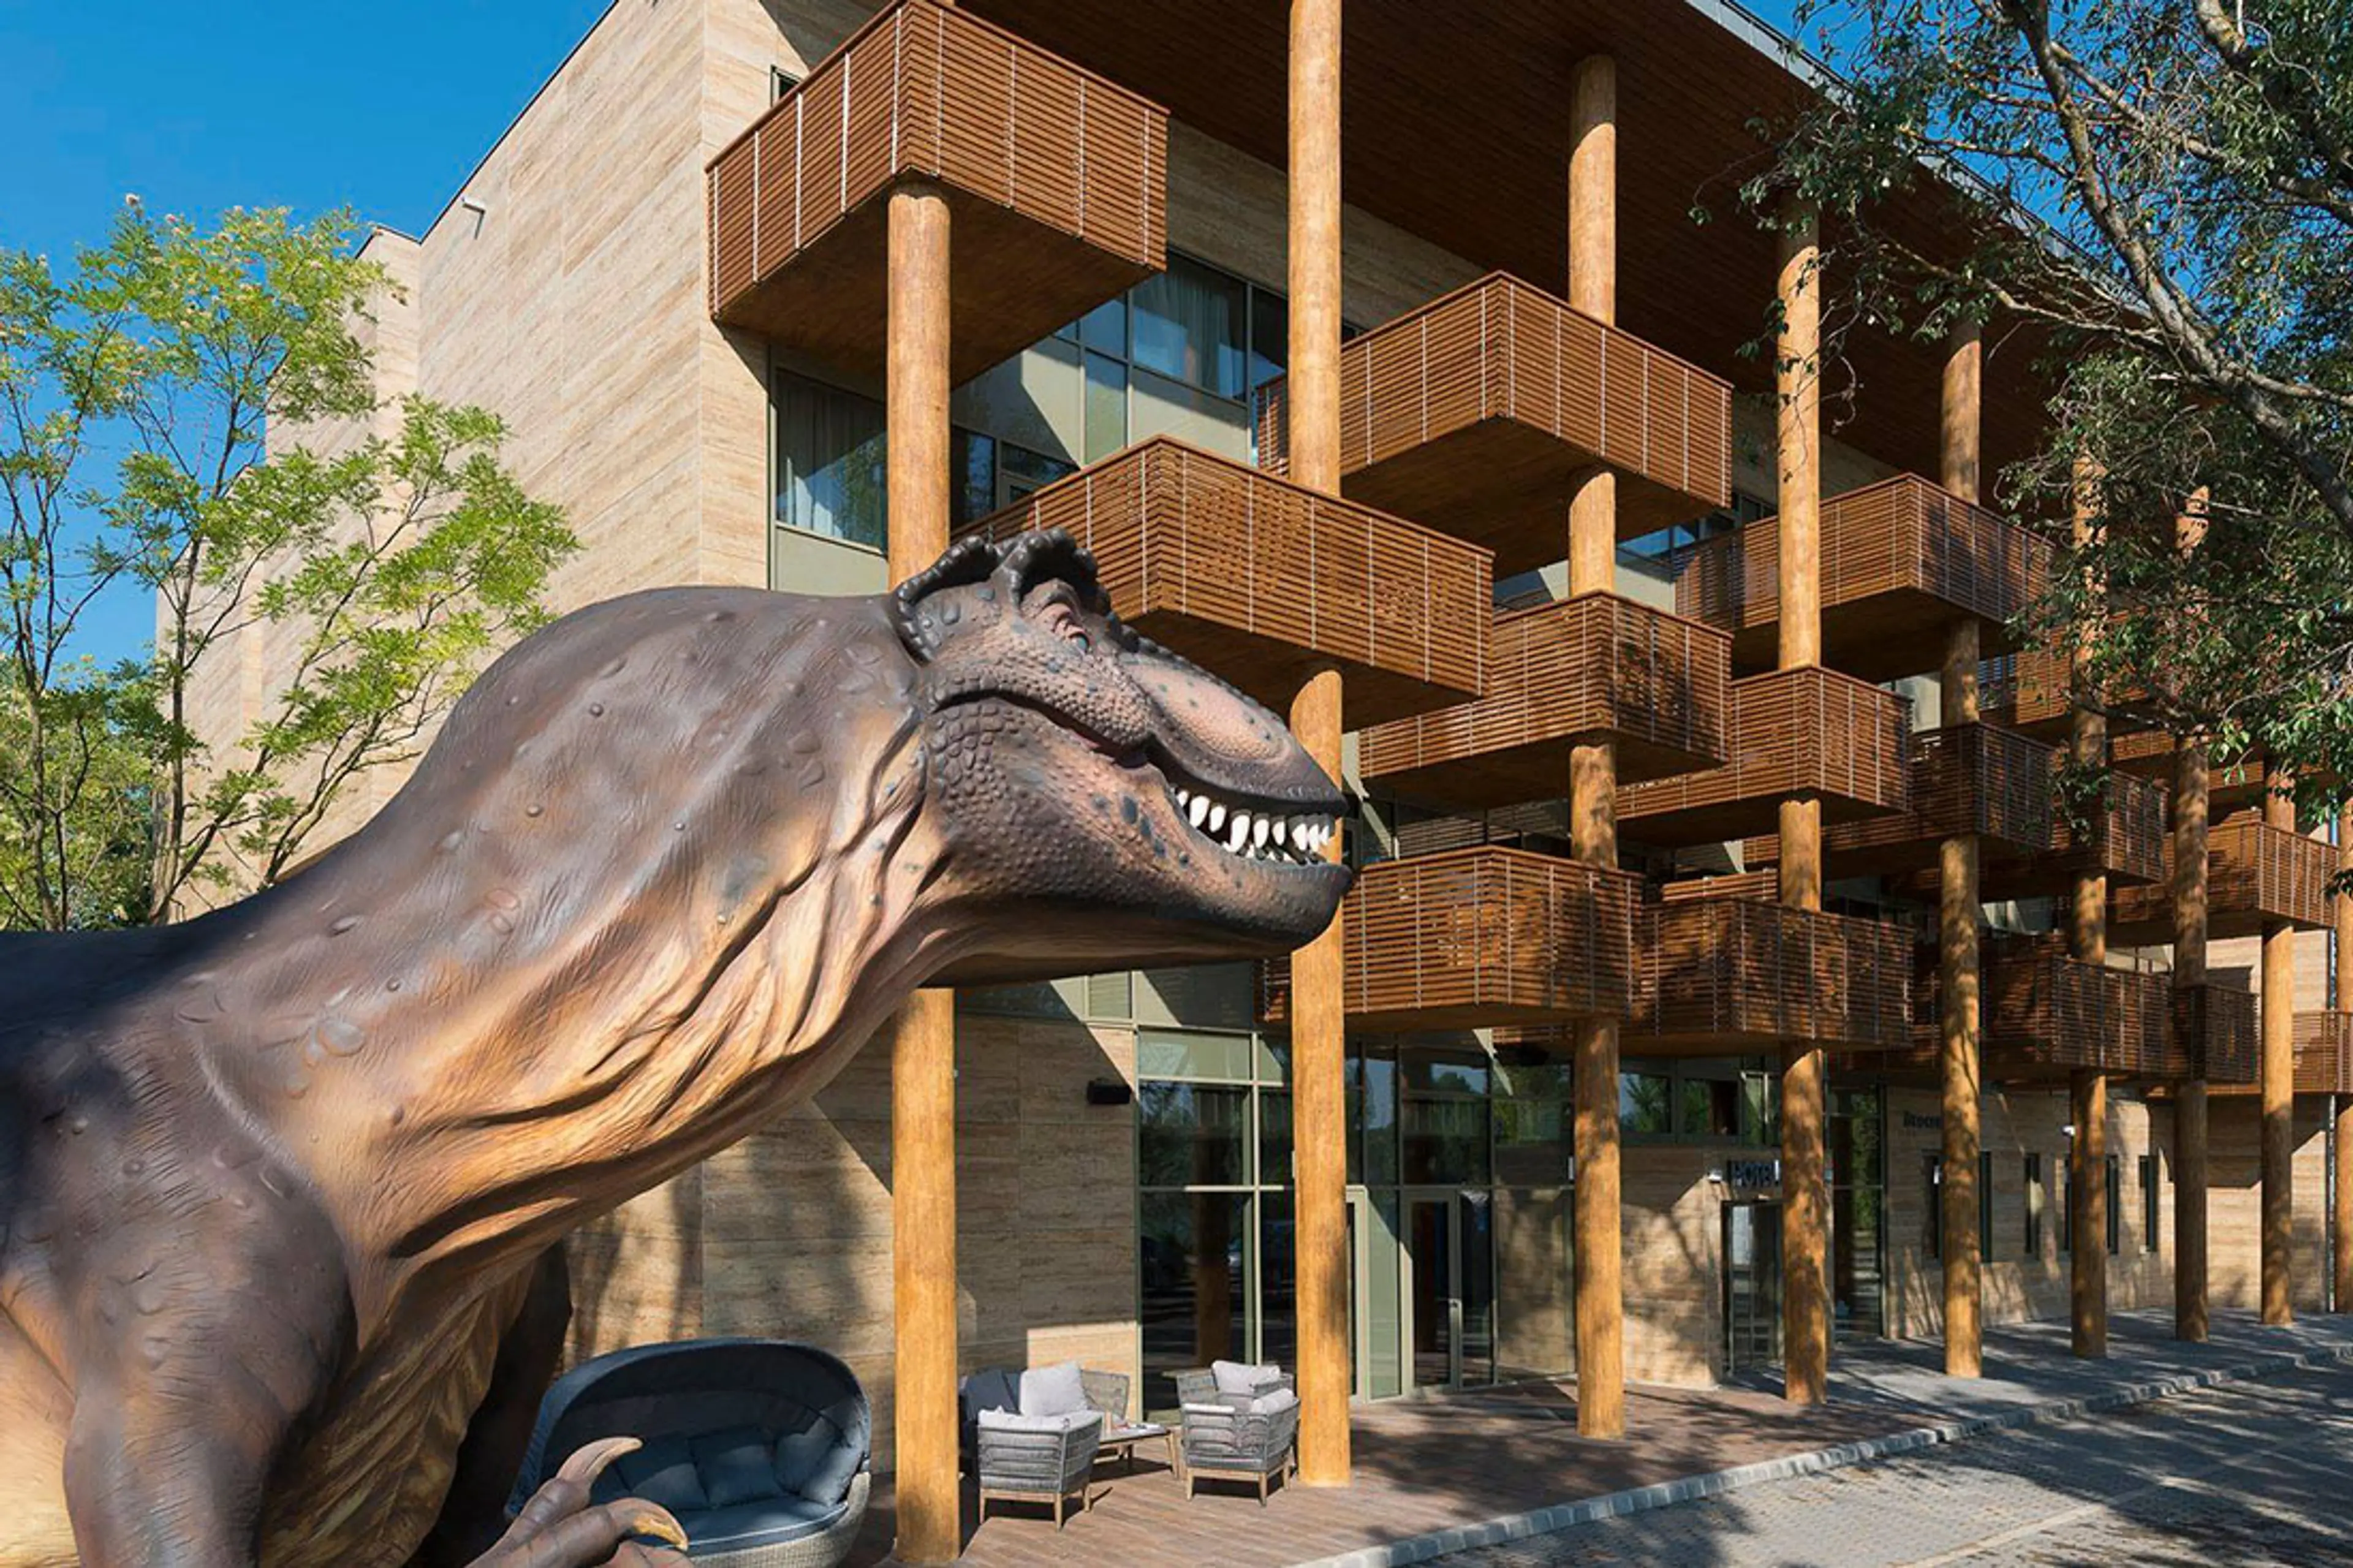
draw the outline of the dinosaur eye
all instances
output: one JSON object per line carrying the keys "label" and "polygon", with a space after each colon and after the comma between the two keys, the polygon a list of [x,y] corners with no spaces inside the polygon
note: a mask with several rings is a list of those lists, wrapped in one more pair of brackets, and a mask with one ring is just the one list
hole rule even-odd
{"label": "dinosaur eye", "polygon": [[1083,653],[1092,651],[1093,645],[1092,637],[1073,605],[1059,602],[1049,606],[1045,617],[1049,630]]}

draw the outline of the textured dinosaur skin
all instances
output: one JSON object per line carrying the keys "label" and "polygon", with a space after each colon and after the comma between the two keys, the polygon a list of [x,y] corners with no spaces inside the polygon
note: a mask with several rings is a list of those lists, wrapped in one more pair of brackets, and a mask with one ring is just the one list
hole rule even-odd
{"label": "textured dinosaur skin", "polygon": [[[1329,922],[1349,873],[1310,854],[1234,851],[1188,822],[1182,790],[1299,826],[1319,845],[1343,798],[1273,715],[1118,623],[1084,554],[1060,534],[1030,534],[1003,549],[965,544],[894,595],[833,600],[741,589],[662,589],[590,606],[531,637],[485,671],[401,792],[361,831],[278,887],[185,924],[130,932],[0,937],[0,1564],[7,1568],[395,1568],[434,1525],[467,1432],[541,1260],[569,1230],[703,1159],[823,1086],[918,984],[998,982],[1287,951]],[[607,1561],[629,1520],[590,1520],[578,1474],[527,1540],[482,1560],[544,1568]]]}

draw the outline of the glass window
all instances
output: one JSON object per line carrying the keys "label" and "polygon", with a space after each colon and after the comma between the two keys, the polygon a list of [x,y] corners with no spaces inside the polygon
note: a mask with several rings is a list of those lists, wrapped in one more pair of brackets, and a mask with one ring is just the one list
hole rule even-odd
{"label": "glass window", "polygon": [[2024,1189],[2022,1247],[2023,1255],[2029,1258],[2039,1258],[2043,1204],[2042,1157],[2034,1152],[2022,1155],[2022,1184]]}
{"label": "glass window", "polygon": [[776,499],[776,521],[783,525],[879,549],[884,548],[886,521],[884,417],[880,403],[787,373],[778,373],[774,388],[778,493]]}
{"label": "glass window", "polygon": [[999,491],[996,504],[1000,507],[1012,505],[1076,470],[1077,465],[1007,442],[999,444],[997,464]]}
{"label": "glass window", "polygon": [[2105,1160],[2105,1246],[2109,1254],[2114,1255],[2120,1251],[2121,1229],[2120,1158],[2110,1154]]}
{"label": "glass window", "polygon": [[1491,1180],[1489,1104],[1483,1099],[1423,1097],[1408,1093],[1402,1107],[1403,1181],[1409,1184],[1483,1184]]}
{"label": "glass window", "polygon": [[1621,1071],[1619,1089],[1619,1113],[1621,1130],[1631,1135],[1665,1135],[1672,1132],[1672,1077],[1664,1073]]}
{"label": "glass window", "polygon": [[1548,1061],[1512,1066],[1498,1072],[1498,1094],[1493,1103],[1496,1179],[1501,1184],[1552,1188],[1568,1180],[1574,1132],[1568,1064]]}
{"label": "glass window", "polygon": [[1139,1178],[1144,1186],[1238,1185],[1248,1183],[1248,1089],[1145,1080],[1139,1088]]}
{"label": "glass window", "polygon": [[1134,363],[1229,400],[1241,396],[1245,389],[1248,287],[1240,280],[1180,257],[1171,257],[1166,269],[1132,290]]}
{"label": "glass window", "polygon": [[1166,1412],[1177,1405],[1172,1373],[1221,1359],[1245,1359],[1248,1249],[1245,1246],[1251,1198],[1246,1194],[1204,1192],[1145,1192],[1139,1200],[1140,1300],[1145,1407]]}
{"label": "glass window", "polygon": [[1253,389],[1284,374],[1287,362],[1288,303],[1284,296],[1261,289],[1253,289],[1251,294],[1250,346],[1249,384]]}
{"label": "glass window", "polygon": [[1362,1180],[1372,1185],[1397,1184],[1400,1176],[1398,1144],[1398,1075],[1396,1058],[1384,1049],[1368,1051],[1360,1058],[1361,1075]]}
{"label": "glass window", "polygon": [[1287,1185],[1294,1181],[1292,1104],[1291,1093],[1263,1089],[1259,1097],[1260,1124],[1258,1181],[1266,1185]]}
{"label": "glass window", "polygon": [[1097,353],[1085,355],[1085,461],[1091,463],[1112,455],[1126,444],[1126,407],[1127,373],[1125,365]]}
{"label": "glass window", "polygon": [[2072,1240],[2072,1195],[2073,1179],[2070,1162],[2063,1155],[2057,1163],[2057,1244],[2059,1255],[2065,1256],[2070,1252]]}
{"label": "glass window", "polygon": [[1928,1153],[1922,1156],[1923,1229],[1924,1251],[1928,1258],[1933,1259],[1941,1258],[1942,1234],[1942,1197],[1941,1160],[1939,1154]]}
{"label": "glass window", "polygon": [[1740,1085],[1736,1079],[1683,1079],[1680,1084],[1678,1130],[1683,1136],[1726,1139],[1737,1137],[1740,1130]]}
{"label": "glass window", "polygon": [[2160,1228],[2157,1161],[2155,1155],[2141,1155],[2137,1163],[2141,1197],[2144,1249],[2148,1252],[2158,1251]]}
{"label": "glass window", "polygon": [[1081,318],[1074,325],[1072,333],[1083,347],[1120,358],[1127,357],[1127,300],[1124,297],[1107,301]]}
{"label": "glass window", "polygon": [[997,443],[991,437],[958,427],[952,434],[952,526],[959,527],[991,514],[997,507]]}
{"label": "glass window", "polygon": [[1991,1258],[1995,1252],[1993,1218],[1994,1154],[1989,1152],[1980,1152],[1978,1176],[1978,1244],[1980,1259]]}

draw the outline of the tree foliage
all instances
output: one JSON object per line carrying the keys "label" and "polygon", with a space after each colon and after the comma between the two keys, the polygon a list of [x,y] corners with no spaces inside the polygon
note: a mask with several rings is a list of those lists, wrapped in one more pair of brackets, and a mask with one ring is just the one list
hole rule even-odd
{"label": "tree foliage", "polygon": [[[1825,315],[1841,328],[1941,336],[1965,319],[2038,356],[2052,428],[2042,453],[2002,474],[1999,500],[2052,531],[2065,563],[2036,619],[2052,647],[2095,633],[2092,691],[2182,732],[2208,734],[2226,755],[2256,748],[2301,770],[2316,805],[2353,762],[2353,5],[2336,0],[1842,0],[1806,6],[1800,26],[1845,84],[1779,132],[1779,159],[1744,193],[1767,210],[1792,197],[1818,205],[1826,223]],[[1971,187],[1968,245],[1934,247],[1915,240],[1920,192],[1932,180]],[[2080,546],[2071,536],[2081,463],[2089,482],[2082,504],[2102,526]],[[2179,547],[2176,519],[2202,512],[2192,551]]]}
{"label": "tree foliage", "polygon": [[[42,257],[0,248],[0,922],[53,929],[160,920],[194,893],[283,875],[355,777],[407,758],[493,650],[545,618],[541,595],[552,568],[576,546],[555,507],[532,500],[498,462],[504,430],[492,414],[414,398],[380,409],[360,328],[389,284],[379,268],[353,255],[353,224],[342,214],[299,224],[282,211],[228,211],[212,226],[147,216],[132,205],[107,239],[61,272]],[[156,636],[146,656],[103,664],[79,655],[95,604],[128,593],[153,596]],[[209,749],[196,703],[258,673],[271,688],[248,731]],[[267,648],[274,668],[244,662]]]}

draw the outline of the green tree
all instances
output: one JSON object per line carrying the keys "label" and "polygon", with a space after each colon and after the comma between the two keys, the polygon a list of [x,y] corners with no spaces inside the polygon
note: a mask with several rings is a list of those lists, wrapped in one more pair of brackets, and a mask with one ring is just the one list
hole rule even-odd
{"label": "green tree", "polygon": [[[379,268],[353,255],[353,226],[345,214],[297,224],[285,212],[231,210],[209,228],[131,205],[103,246],[83,251],[62,275],[40,256],[0,248],[0,920],[48,929],[161,920],[195,890],[281,876],[354,777],[406,760],[494,649],[546,618],[542,596],[550,571],[576,546],[556,508],[531,499],[498,462],[504,430],[492,414],[416,398],[379,409],[361,327],[389,284]],[[191,706],[199,683],[230,679],[243,634],[262,627],[281,651],[278,684],[250,731],[209,752]],[[94,602],[127,591],[153,595],[157,632],[147,657],[102,665],[75,655]]]}
{"label": "green tree", "polygon": [[[1838,388],[1839,335],[1862,329],[1937,337],[1968,319],[2037,360],[2052,420],[2043,451],[2001,475],[2000,501],[2052,530],[2066,563],[2037,619],[2042,638],[2062,647],[2095,630],[2094,692],[2232,753],[2256,747],[2305,770],[2316,798],[2353,762],[2353,359],[2346,336],[2353,302],[2353,5],[2343,0],[2124,0],[2055,5],[2031,0],[1843,0],[1805,5],[1799,26],[1844,83],[1776,132],[1780,155],[1744,193],[1766,213],[1794,196],[1824,215],[1825,385]],[[1949,188],[1966,245],[1919,243],[1936,183]],[[2089,466],[2085,504],[2104,526],[2081,550],[2068,537],[2079,459]],[[2175,515],[2201,492],[2207,522],[2200,548],[2176,549]]]}

